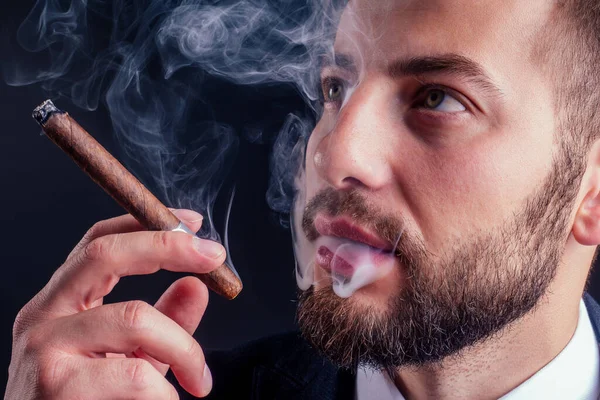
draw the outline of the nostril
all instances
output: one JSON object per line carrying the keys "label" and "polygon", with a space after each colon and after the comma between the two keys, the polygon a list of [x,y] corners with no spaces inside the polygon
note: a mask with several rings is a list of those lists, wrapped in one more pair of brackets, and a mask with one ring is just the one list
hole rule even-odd
{"label": "nostril", "polygon": [[367,187],[367,185],[366,185],[358,179],[353,177],[347,177],[342,180],[342,182],[345,187],[362,188]]}

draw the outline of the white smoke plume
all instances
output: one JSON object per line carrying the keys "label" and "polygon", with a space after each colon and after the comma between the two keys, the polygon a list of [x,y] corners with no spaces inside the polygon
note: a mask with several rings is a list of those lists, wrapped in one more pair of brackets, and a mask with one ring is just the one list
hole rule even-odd
{"label": "white smoke plume", "polygon": [[[193,208],[211,217],[212,206],[235,156],[240,132],[226,121],[217,119],[204,95],[207,74],[240,85],[263,87],[278,84],[294,86],[308,105],[309,115],[289,115],[274,143],[271,166],[272,172],[267,200],[273,210],[285,214],[289,213],[295,191],[294,178],[303,156],[304,145],[319,111],[319,87],[318,64],[323,54],[330,52],[335,26],[342,5],[320,0],[252,0],[232,1],[148,0],[38,0],[18,32],[18,41],[27,50],[47,58],[45,63],[12,60],[3,66],[5,81],[11,85],[41,84],[53,97],[64,96],[85,110],[93,110],[103,103],[110,115],[114,132],[128,159],[127,166],[161,198],[171,206]],[[259,140],[262,133],[261,125],[247,130],[252,140]],[[219,238],[211,225],[205,236]]]}

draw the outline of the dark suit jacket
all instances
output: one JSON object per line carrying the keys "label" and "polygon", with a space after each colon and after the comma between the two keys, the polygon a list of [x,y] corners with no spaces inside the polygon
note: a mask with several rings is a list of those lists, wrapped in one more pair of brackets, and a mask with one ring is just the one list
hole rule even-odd
{"label": "dark suit jacket", "polygon": [[[292,400],[296,399],[319,400],[350,400],[354,399],[355,383],[354,371],[340,370],[323,358],[302,339],[298,333],[290,333],[264,339],[233,350],[207,352],[207,362],[212,372],[214,382],[213,389],[207,399],[221,400],[240,399],[263,400]],[[584,299],[596,336],[600,342],[600,305],[589,295],[585,293]],[[192,398],[183,391],[178,387],[183,399]]]}

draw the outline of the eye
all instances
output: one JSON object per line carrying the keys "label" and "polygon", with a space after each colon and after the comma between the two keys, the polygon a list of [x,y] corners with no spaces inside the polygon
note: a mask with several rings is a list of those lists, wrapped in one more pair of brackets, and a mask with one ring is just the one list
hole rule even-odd
{"label": "eye", "polygon": [[345,90],[345,86],[343,82],[339,79],[334,77],[327,77],[321,80],[322,89],[325,103],[333,102],[337,102],[342,101]]}
{"label": "eye", "polygon": [[438,88],[431,88],[425,90],[420,100],[417,105],[430,110],[449,113],[455,113],[465,111],[466,107],[446,90]]}

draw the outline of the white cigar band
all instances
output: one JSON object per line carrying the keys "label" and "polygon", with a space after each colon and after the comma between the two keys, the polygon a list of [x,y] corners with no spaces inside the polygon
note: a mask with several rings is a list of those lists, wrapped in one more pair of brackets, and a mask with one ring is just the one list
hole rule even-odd
{"label": "white cigar band", "polygon": [[195,236],[195,233],[190,230],[186,225],[181,222],[180,222],[178,226],[175,228],[171,230],[174,232],[182,232],[190,234]]}

